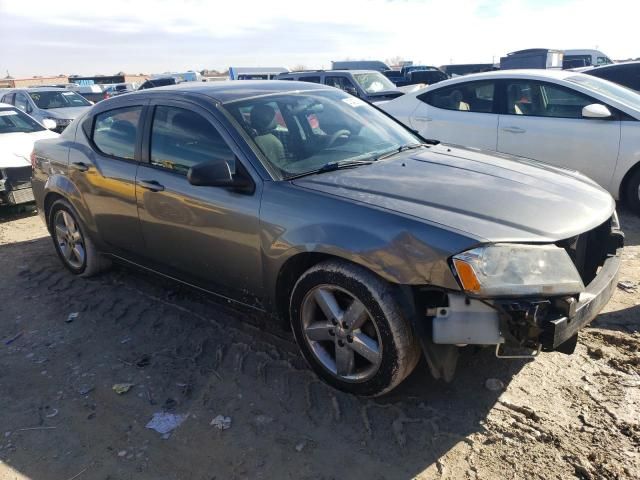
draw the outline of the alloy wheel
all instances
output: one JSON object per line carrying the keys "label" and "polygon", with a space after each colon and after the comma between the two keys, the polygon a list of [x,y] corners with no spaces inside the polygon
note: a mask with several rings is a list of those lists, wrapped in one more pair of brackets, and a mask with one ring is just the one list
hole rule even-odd
{"label": "alloy wheel", "polygon": [[309,291],[302,302],[302,332],[316,359],[334,376],[343,381],[354,382],[363,382],[374,376],[378,370],[382,361],[382,345],[380,333],[375,321],[362,302],[345,289],[332,285],[319,285]]}
{"label": "alloy wheel", "polygon": [[56,214],[54,220],[54,229],[56,241],[64,259],[73,269],[80,269],[84,265],[86,257],[86,253],[84,241],[78,225],[71,214],[64,210],[59,210]]}

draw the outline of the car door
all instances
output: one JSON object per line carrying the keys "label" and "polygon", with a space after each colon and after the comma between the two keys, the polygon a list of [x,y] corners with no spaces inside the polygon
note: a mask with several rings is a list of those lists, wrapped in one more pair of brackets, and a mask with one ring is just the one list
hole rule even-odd
{"label": "car door", "polygon": [[175,276],[213,292],[249,304],[256,304],[262,287],[259,229],[259,215],[261,184],[256,181],[256,190],[250,194],[222,187],[196,186],[189,183],[187,176],[189,168],[199,163],[226,160],[232,168],[248,172],[247,165],[242,163],[240,150],[211,112],[189,102],[158,101],[153,105],[144,147],[147,162],[141,165],[138,171],[136,187],[140,222],[145,242],[145,255],[159,271]]}
{"label": "car door", "polygon": [[530,158],[561,167],[580,171],[607,188],[612,177],[617,162],[620,139],[620,121],[614,116],[608,119],[582,118],[582,108],[588,105],[602,102],[564,86],[542,81],[523,79],[505,80],[501,87],[501,94],[504,99],[502,113],[499,117],[498,142],[498,151]]}
{"label": "car door", "polygon": [[411,126],[419,132],[423,137],[436,139],[443,142],[491,150],[496,150],[498,116],[495,112],[494,105],[495,82],[491,80],[458,83],[429,91],[417,96],[419,103],[410,118]]}
{"label": "car door", "polygon": [[69,151],[69,178],[78,190],[83,203],[77,208],[88,211],[94,222],[85,222],[97,232],[96,236],[110,252],[125,258],[133,258],[143,247],[142,236],[139,224],[135,194],[135,178],[140,156],[141,124],[146,101],[135,104],[128,103],[114,106],[106,110],[102,109],[83,121],[82,128],[77,129],[75,142],[71,143]]}

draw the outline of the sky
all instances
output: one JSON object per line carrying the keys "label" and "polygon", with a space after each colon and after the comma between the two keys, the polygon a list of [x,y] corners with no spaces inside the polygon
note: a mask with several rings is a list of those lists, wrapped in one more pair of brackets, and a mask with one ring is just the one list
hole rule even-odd
{"label": "sky", "polygon": [[640,0],[436,0],[210,0],[122,0],[69,2],[14,0],[0,0],[0,78],[9,73],[16,78],[37,75],[77,74],[82,75],[111,74],[121,71],[146,74],[208,69],[225,70],[230,66],[330,68],[331,60],[358,59],[384,60],[399,57],[417,64],[440,65],[451,63],[490,63],[509,52],[525,48],[598,48],[614,60],[640,56],[640,43],[637,37]]}

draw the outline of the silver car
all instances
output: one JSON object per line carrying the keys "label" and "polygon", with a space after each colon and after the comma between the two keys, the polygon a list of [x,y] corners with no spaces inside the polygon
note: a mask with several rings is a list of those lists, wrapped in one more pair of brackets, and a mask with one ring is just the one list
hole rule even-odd
{"label": "silver car", "polygon": [[63,88],[47,87],[36,87],[32,88],[13,89],[3,92],[1,102],[13,105],[20,110],[26,113],[42,124],[46,119],[55,122],[56,126],[53,130],[60,133],[78,116],[88,110],[92,104],[80,95],[72,91]]}
{"label": "silver car", "polygon": [[142,91],[105,100],[77,119],[59,138],[36,142],[32,185],[38,208],[53,238],[54,247],[63,264],[77,276],[97,274],[115,260],[140,266],[289,322],[304,357],[321,378],[338,389],[360,395],[379,395],[395,388],[414,368],[423,353],[434,376],[451,381],[460,347],[471,344],[492,346],[498,355],[534,355],[540,351],[573,352],[579,330],[597,315],[615,289],[623,240],[611,195],[582,175],[521,159],[444,145],[421,137],[369,104],[335,88],[293,81],[193,83]]}

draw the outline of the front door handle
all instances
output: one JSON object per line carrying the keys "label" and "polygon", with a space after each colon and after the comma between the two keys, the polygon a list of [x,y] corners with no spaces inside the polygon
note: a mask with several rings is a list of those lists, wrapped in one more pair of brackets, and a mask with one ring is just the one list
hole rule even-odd
{"label": "front door handle", "polygon": [[421,122],[428,122],[432,121],[432,119],[431,117],[421,116],[417,116],[413,118],[416,119],[414,120]]}
{"label": "front door handle", "polygon": [[89,170],[89,166],[85,163],[81,162],[71,162],[70,167],[76,170],[81,172],[85,172]]}
{"label": "front door handle", "polygon": [[520,133],[525,133],[526,131],[525,129],[518,127],[505,127],[501,129],[506,132],[519,134]]}
{"label": "front door handle", "polygon": [[154,192],[164,191],[164,186],[154,180],[141,180],[136,183],[140,186],[140,187],[151,191]]}

